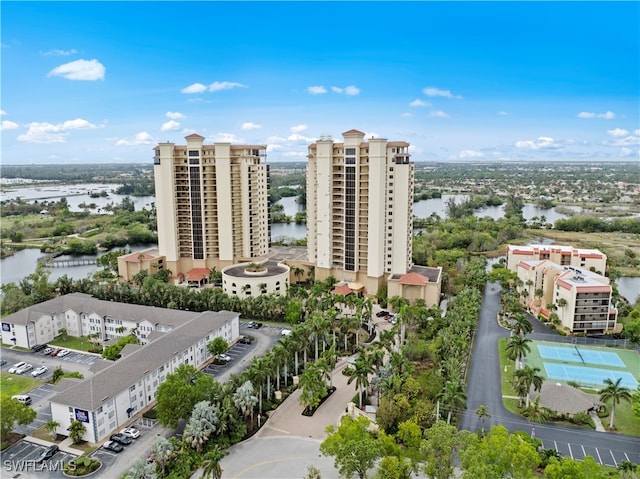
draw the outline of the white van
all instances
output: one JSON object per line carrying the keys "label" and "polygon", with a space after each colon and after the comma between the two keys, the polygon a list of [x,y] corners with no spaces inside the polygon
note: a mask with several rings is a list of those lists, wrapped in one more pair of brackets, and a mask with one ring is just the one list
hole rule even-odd
{"label": "white van", "polygon": [[30,396],[26,395],[15,395],[11,398],[26,405],[30,405],[32,403],[32,399]]}

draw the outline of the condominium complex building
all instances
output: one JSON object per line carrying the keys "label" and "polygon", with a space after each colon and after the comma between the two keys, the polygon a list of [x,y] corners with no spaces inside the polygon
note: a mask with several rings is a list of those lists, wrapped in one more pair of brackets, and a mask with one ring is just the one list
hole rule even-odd
{"label": "condominium complex building", "polygon": [[[270,229],[268,199],[269,170],[266,163],[266,145],[233,145],[226,143],[204,144],[204,138],[196,133],[185,137],[187,145],[177,145],[171,142],[161,143],[155,147],[154,166],[155,188],[158,230],[159,255],[163,260],[163,268],[169,269],[174,277],[188,276],[189,271],[215,268],[219,270],[237,262],[263,256],[267,253],[270,241]],[[128,280],[127,273],[130,268],[119,268],[119,274]]]}
{"label": "condominium complex building", "polygon": [[517,273],[520,283],[519,289],[523,292],[525,304],[530,311],[548,319],[555,312],[563,328],[574,333],[596,334],[618,332],[621,326],[616,323],[617,310],[612,303],[612,289],[609,279],[598,272],[606,269],[606,256],[598,250],[582,250],[564,246],[534,245],[525,247],[509,245],[507,249],[507,264],[509,269]]}
{"label": "condominium complex building", "polygon": [[360,285],[369,293],[375,293],[391,274],[403,275],[412,268],[412,252],[414,165],[410,162],[409,143],[378,138],[364,139],[365,134],[356,129],[343,133],[344,142],[336,142],[326,137],[310,145],[308,151],[307,182],[307,242],[308,260],[315,264],[315,273],[317,280],[330,276]]}

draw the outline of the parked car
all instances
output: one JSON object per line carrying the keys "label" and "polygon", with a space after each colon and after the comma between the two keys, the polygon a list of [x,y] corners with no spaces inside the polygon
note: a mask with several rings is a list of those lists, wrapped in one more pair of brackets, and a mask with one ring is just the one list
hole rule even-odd
{"label": "parked car", "polygon": [[119,433],[127,437],[134,439],[138,438],[140,435],[140,431],[135,428],[131,427],[123,429]]}
{"label": "parked car", "polygon": [[377,318],[378,317],[381,318],[387,316],[391,315],[390,314],[389,312],[385,310],[382,310],[376,313]]}
{"label": "parked car", "polygon": [[50,353],[51,356],[57,356],[57,354],[63,349],[61,348],[53,348],[51,352]]}
{"label": "parked car", "polygon": [[106,441],[102,448],[118,453],[122,452],[124,448],[123,447],[122,445],[114,441]]}
{"label": "parked car", "polygon": [[40,345],[35,345],[31,348],[34,353],[37,352],[39,352],[43,350],[48,347],[46,344],[38,344]]}
{"label": "parked car", "polygon": [[16,374],[22,374],[27,372],[33,369],[33,365],[27,363],[22,366],[16,369],[15,375]]}
{"label": "parked car", "polygon": [[61,349],[57,354],[56,356],[61,357],[63,357],[69,354],[72,352],[67,349]]}
{"label": "parked car", "polygon": [[225,354],[219,354],[217,357],[218,360],[227,362],[231,361],[232,358],[229,356]]}
{"label": "parked car", "polygon": [[31,374],[34,377],[47,373],[48,369],[46,366],[40,366],[32,371]]}
{"label": "parked car", "polygon": [[51,445],[44,450],[36,460],[37,463],[41,463],[46,460],[51,458],[59,451],[59,447],[56,445]]}
{"label": "parked car", "polygon": [[43,355],[50,355],[50,354],[54,349],[55,348],[47,347],[42,352]]}
{"label": "parked car", "polygon": [[19,402],[28,406],[32,403],[32,399],[30,396],[26,395],[15,395],[11,398]]}
{"label": "parked car", "polygon": [[293,333],[292,332],[290,329],[283,329],[281,332],[281,336],[287,336]]}
{"label": "parked car", "polygon": [[132,438],[128,437],[121,433],[117,433],[110,436],[110,440],[118,443],[122,445],[130,445],[132,442]]}
{"label": "parked car", "polygon": [[259,329],[263,327],[263,324],[261,323],[256,322],[254,328],[255,329]]}
{"label": "parked car", "polygon": [[242,344],[252,344],[252,338],[245,336],[241,336],[238,342]]}
{"label": "parked car", "polygon": [[248,328],[252,328],[252,329],[256,328],[257,324],[255,321],[251,321],[253,322],[249,322],[247,325]]}
{"label": "parked car", "polygon": [[0,362],[0,366],[4,366],[7,362],[7,360],[3,359],[1,359]]}
{"label": "parked car", "polygon": [[17,370],[27,364],[26,362],[20,362],[13,365],[13,366],[8,369],[8,372],[13,374],[17,374]]}

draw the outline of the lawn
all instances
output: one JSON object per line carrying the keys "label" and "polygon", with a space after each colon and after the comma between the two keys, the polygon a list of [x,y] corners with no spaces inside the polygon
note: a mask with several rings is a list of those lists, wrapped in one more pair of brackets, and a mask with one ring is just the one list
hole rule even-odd
{"label": "lawn", "polygon": [[49,345],[64,348],[71,349],[79,351],[89,352],[89,349],[92,345],[86,337],[79,337],[67,336],[64,341],[60,335],[53,340],[48,342]]}
{"label": "lawn", "polygon": [[29,375],[25,376],[6,373],[0,373],[0,389],[3,395],[14,396],[12,395],[24,394],[44,383],[43,381],[33,378]]}
{"label": "lawn", "polygon": [[[640,419],[636,418],[633,414],[632,408],[630,402],[621,401],[616,407],[615,411],[614,426],[616,431],[622,434],[633,436],[640,437]],[[610,415],[605,418],[601,418],[604,427],[608,430],[610,419]],[[607,404],[608,409],[610,410],[610,400]]]}
{"label": "lawn", "polygon": [[515,362],[507,358],[507,354],[505,350],[507,342],[507,338],[501,338],[498,343],[500,360],[500,367],[502,390],[502,396],[517,396],[511,384],[511,382],[515,368]]}

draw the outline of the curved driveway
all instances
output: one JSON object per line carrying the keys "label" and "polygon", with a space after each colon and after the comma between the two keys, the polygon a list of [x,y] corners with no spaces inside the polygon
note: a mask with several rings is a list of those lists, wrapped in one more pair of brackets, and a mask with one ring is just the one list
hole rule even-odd
{"label": "curved driveway", "polygon": [[[501,381],[499,368],[498,339],[509,336],[509,332],[500,327],[497,322],[497,313],[500,308],[500,286],[496,283],[488,283],[485,292],[475,339],[467,387],[467,410],[463,413],[460,424],[461,429],[475,431],[483,426],[475,412],[481,405],[487,405],[491,418],[485,420],[485,428],[499,424],[503,425],[511,432],[518,430],[531,432],[532,424],[506,410],[502,401]],[[640,464],[640,438],[609,433],[550,424],[535,424],[535,436],[542,440],[543,447],[556,449],[563,455],[581,459],[586,455],[591,455],[601,464],[615,466],[623,461],[628,460],[636,464]],[[538,321],[533,320],[537,332],[545,332]]]}

